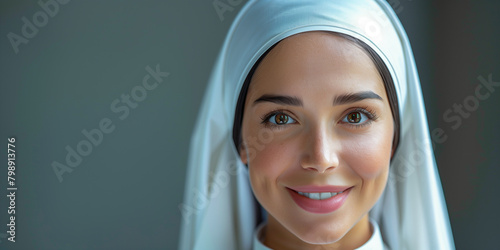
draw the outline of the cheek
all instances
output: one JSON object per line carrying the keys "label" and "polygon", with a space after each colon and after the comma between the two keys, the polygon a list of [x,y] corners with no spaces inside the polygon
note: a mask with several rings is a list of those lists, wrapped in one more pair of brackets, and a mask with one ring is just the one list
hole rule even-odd
{"label": "cheek", "polygon": [[392,134],[388,133],[369,133],[371,134],[361,135],[356,137],[344,144],[344,158],[346,162],[357,174],[357,175],[366,180],[374,179],[385,174],[388,170],[392,148]]}
{"label": "cheek", "polygon": [[264,208],[269,211],[273,211],[275,204],[281,202],[275,202],[282,197],[282,192],[283,192],[278,184],[283,177],[286,176],[286,172],[291,170],[291,166],[296,166],[296,158],[292,157],[294,155],[299,155],[295,152],[295,148],[291,145],[283,146],[276,137],[275,139],[267,143],[261,143],[259,148],[254,147],[255,151],[253,155],[249,155],[249,163],[248,165],[251,185],[254,193],[257,199]]}
{"label": "cheek", "polygon": [[362,184],[358,190],[357,203],[359,207],[365,209],[362,211],[366,212],[370,210],[379,198],[383,191],[386,185],[389,172],[390,159],[392,148],[392,135],[389,133],[379,132],[381,133],[371,133],[355,139],[351,140],[350,143],[346,143],[344,150],[345,155],[344,159],[350,168],[359,178]]}
{"label": "cheek", "polygon": [[269,189],[275,184],[282,174],[293,161],[290,156],[292,149],[289,147],[284,147],[273,142],[262,144],[260,149],[255,149],[253,154],[249,154],[249,169],[252,185],[256,184],[256,187],[263,187]]}

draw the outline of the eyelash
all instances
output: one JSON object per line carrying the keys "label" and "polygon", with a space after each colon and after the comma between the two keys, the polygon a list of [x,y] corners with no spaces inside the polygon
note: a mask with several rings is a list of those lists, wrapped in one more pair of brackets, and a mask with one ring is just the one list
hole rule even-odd
{"label": "eyelash", "polygon": [[371,124],[374,121],[378,119],[378,115],[377,114],[374,110],[367,108],[369,107],[364,107],[362,108],[356,108],[352,110],[350,110],[347,114],[343,116],[343,118],[352,113],[357,112],[363,113],[363,114],[367,116],[368,120],[365,122],[361,124],[356,125],[356,124],[342,122],[348,126],[355,128],[361,128]]}
{"label": "eyelash", "polygon": [[291,125],[289,124],[284,124],[280,125],[269,122],[269,120],[272,116],[280,114],[283,114],[292,118],[296,123],[296,119],[291,116],[293,115],[288,114],[288,111],[280,109],[278,110],[274,110],[261,117],[262,122],[260,123],[262,124],[266,127],[273,128],[278,128],[278,129],[282,128],[287,125]]}
{"label": "eyelash", "polygon": [[[346,115],[342,116],[342,120],[348,115],[355,112],[359,112],[362,113],[367,116],[368,119],[369,120],[361,124],[356,125],[351,123],[341,122],[344,124],[353,128],[357,128],[357,129],[361,128],[370,124],[374,121],[378,119],[378,117],[377,113],[373,110],[372,110],[367,107],[362,107],[364,108],[356,108],[352,110],[349,111]],[[278,110],[274,110],[261,117],[262,122],[260,123],[267,127],[272,128],[282,128],[287,125],[292,125],[290,124],[284,124],[280,125],[269,122],[269,120],[272,116],[280,114],[283,114],[292,118],[296,123],[296,119],[285,110],[280,109]]]}

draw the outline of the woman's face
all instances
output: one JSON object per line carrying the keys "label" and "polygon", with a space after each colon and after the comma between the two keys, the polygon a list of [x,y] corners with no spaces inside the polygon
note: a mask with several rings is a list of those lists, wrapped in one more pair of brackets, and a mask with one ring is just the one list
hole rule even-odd
{"label": "woman's face", "polygon": [[286,38],[273,48],[256,69],[249,87],[243,116],[242,131],[243,144],[240,155],[243,162],[248,164],[251,184],[255,196],[268,213],[268,222],[264,232],[265,244],[275,248],[305,248],[311,244],[330,244],[353,249],[365,243],[372,236],[367,214],[374,205],[382,193],[386,184],[392,149],[393,129],[393,119],[383,82],[374,64],[366,52],[348,40],[327,32],[306,32]]}

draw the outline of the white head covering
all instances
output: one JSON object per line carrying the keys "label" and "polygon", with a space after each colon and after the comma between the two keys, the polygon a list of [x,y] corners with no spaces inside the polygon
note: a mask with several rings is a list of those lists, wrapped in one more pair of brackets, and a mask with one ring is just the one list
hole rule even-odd
{"label": "white head covering", "polygon": [[400,139],[398,149],[391,162],[389,180],[384,193],[370,213],[370,217],[378,222],[385,243],[392,249],[454,249],[454,245],[444,198],[431,146],[423,100],[417,71],[409,41],[403,28],[392,8],[384,0],[352,0],[348,1],[324,0],[307,1],[301,0],[260,0],[248,2],[235,19],[226,38],[208,85],[191,142],[184,202],[179,207],[183,217],[179,249],[250,249],[254,230],[257,224],[256,213],[259,207],[253,197],[246,168],[241,161],[232,139],[232,132],[235,110],[240,91],[247,75],[259,57],[273,45],[285,38],[298,33],[317,30],[343,33],[359,39],[368,45],[382,58],[394,81],[400,112]]}

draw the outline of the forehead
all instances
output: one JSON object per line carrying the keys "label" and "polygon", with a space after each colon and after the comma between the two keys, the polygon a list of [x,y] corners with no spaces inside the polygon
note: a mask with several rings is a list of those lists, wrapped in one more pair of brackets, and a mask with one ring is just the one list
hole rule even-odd
{"label": "forehead", "polygon": [[271,92],[277,92],[285,94],[293,94],[306,93],[314,89],[337,92],[354,92],[370,90],[377,92],[385,96],[385,89],[379,73],[374,63],[366,51],[354,42],[330,32],[315,31],[298,34],[287,38],[278,43],[265,57],[258,66],[253,76],[249,89],[249,95]]}

